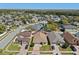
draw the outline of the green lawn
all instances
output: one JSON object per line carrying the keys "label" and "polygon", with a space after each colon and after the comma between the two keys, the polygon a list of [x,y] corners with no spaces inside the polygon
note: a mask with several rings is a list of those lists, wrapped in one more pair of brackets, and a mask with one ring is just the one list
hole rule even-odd
{"label": "green lawn", "polygon": [[73,55],[73,53],[62,53],[62,55]]}
{"label": "green lawn", "polygon": [[52,49],[50,45],[44,45],[39,49],[42,51],[51,51]]}
{"label": "green lawn", "polygon": [[29,50],[27,51],[32,51],[33,49],[33,47],[29,47]]}
{"label": "green lawn", "polygon": [[0,55],[15,55],[19,52],[6,52],[8,51],[0,53]]}
{"label": "green lawn", "polygon": [[40,54],[54,54],[51,52],[40,52]]}
{"label": "green lawn", "polygon": [[59,46],[59,50],[62,51],[71,51],[73,50],[69,47],[68,47],[65,49]]}
{"label": "green lawn", "polygon": [[19,44],[13,43],[8,47],[8,50],[13,51],[19,51],[21,47],[20,48]]}

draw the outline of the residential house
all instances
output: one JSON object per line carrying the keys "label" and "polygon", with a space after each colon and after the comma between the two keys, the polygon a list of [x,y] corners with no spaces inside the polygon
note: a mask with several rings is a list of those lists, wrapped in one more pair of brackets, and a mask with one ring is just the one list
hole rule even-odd
{"label": "residential house", "polygon": [[65,42],[63,38],[60,34],[57,33],[52,31],[53,32],[48,32],[47,36],[51,45],[53,44],[57,44],[59,41],[60,44],[64,44]]}
{"label": "residential house", "polygon": [[40,30],[43,26],[43,24],[39,23],[41,24],[36,24],[32,26],[32,29],[36,30]]}
{"label": "residential house", "polygon": [[36,32],[34,35],[33,43],[36,44],[47,44],[48,43],[47,40],[47,36],[42,32]]}
{"label": "residential house", "polygon": [[57,22],[61,20],[59,16],[55,15],[51,16],[54,18],[50,18],[54,21]]}
{"label": "residential house", "polygon": [[79,45],[79,38],[76,38],[75,36],[68,32],[64,32],[63,36],[65,41],[69,44],[72,45]]}
{"label": "residential house", "polygon": [[33,16],[32,21],[33,22],[38,22],[38,18],[35,16]]}
{"label": "residential house", "polygon": [[28,45],[31,37],[31,32],[29,31],[24,31],[20,32],[17,36],[16,42],[17,40],[20,44],[24,43]]}
{"label": "residential house", "polygon": [[72,32],[77,32],[76,27],[74,25],[68,24],[64,24],[66,25],[63,25],[60,27],[65,29],[65,31]]}
{"label": "residential house", "polygon": [[78,31],[75,35],[75,36],[79,38],[79,33]]}

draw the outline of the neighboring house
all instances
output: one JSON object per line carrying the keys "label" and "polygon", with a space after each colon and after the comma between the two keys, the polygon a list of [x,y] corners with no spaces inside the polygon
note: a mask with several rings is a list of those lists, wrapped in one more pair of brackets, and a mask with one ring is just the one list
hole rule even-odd
{"label": "neighboring house", "polygon": [[64,39],[68,44],[73,45],[79,45],[79,38],[76,38],[75,36],[68,32],[64,32],[63,37],[64,35]]}
{"label": "neighboring house", "polygon": [[36,30],[40,30],[43,26],[42,24],[36,24],[32,26],[32,29]]}
{"label": "neighboring house", "polygon": [[14,21],[14,24],[18,26],[23,24],[22,21],[16,21],[18,20]]}
{"label": "neighboring house", "polygon": [[47,44],[48,43],[47,40],[47,36],[42,32],[38,32],[34,34],[34,36],[33,43],[36,44]]}
{"label": "neighboring house", "polygon": [[35,15],[32,19],[32,22],[38,22],[38,19]]}
{"label": "neighboring house", "polygon": [[77,26],[78,28],[79,26],[79,22],[74,22],[73,24]]}
{"label": "neighboring house", "polygon": [[48,32],[47,36],[51,45],[53,44],[57,44],[58,42],[62,44],[66,43],[65,42],[63,38],[61,37],[63,36],[59,36],[61,35],[57,33],[52,31],[53,32]]}
{"label": "neighboring house", "polygon": [[31,36],[31,32],[29,31],[22,31],[24,32],[20,32],[17,36],[16,42],[17,41],[22,44],[22,43],[26,43],[28,46]]}
{"label": "neighboring house", "polygon": [[66,25],[63,25],[60,27],[65,29],[65,31],[72,32],[77,32],[76,27],[72,25],[68,24],[64,24]]}
{"label": "neighboring house", "polygon": [[53,17],[53,21],[57,22],[61,20],[59,16],[55,15],[51,16]]}
{"label": "neighboring house", "polygon": [[79,33],[78,31],[75,35],[75,36],[79,38]]}

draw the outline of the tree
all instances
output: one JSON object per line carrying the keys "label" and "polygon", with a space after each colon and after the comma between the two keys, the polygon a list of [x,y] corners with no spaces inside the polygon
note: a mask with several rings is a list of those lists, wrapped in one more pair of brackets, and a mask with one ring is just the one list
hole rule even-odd
{"label": "tree", "polygon": [[63,43],[65,44],[61,47],[64,48],[66,48],[70,45],[67,43]]}
{"label": "tree", "polygon": [[64,24],[69,24],[69,23],[68,19],[63,19],[65,20],[60,20],[59,23]]}
{"label": "tree", "polygon": [[59,26],[55,23],[50,21],[48,21],[47,28],[51,30],[56,31],[58,27]]}
{"label": "tree", "polygon": [[6,29],[6,27],[2,24],[0,24],[0,34],[2,34]]}
{"label": "tree", "polygon": [[77,17],[74,17],[74,21],[78,21],[79,23],[79,16],[75,16]]}

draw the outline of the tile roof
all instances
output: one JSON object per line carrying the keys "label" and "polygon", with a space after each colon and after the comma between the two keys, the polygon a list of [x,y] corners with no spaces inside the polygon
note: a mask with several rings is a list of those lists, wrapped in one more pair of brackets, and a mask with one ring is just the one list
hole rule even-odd
{"label": "tile roof", "polygon": [[34,38],[33,42],[36,43],[46,42],[47,44],[47,38],[45,34],[41,32],[36,32],[38,33],[34,34]]}
{"label": "tile roof", "polygon": [[25,31],[20,33],[17,35],[17,40],[20,41],[25,42],[29,42],[29,37],[31,36],[31,32]]}

